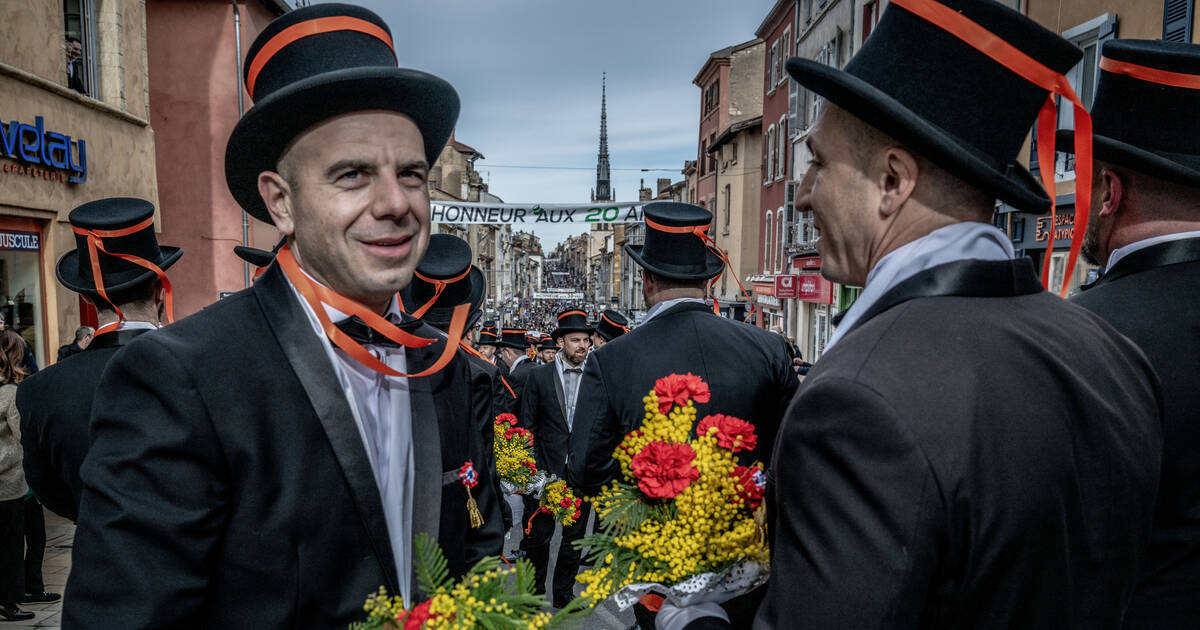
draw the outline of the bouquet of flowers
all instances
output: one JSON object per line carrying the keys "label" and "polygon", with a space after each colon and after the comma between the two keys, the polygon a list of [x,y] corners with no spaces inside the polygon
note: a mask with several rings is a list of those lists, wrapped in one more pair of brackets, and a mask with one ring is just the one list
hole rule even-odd
{"label": "bouquet of flowers", "polygon": [[526,429],[516,426],[518,419],[513,413],[502,413],[494,421],[494,449],[496,468],[503,489],[510,494],[523,494],[538,487],[545,482],[545,473],[538,472],[533,453],[534,436]]}
{"label": "bouquet of flowers", "polygon": [[431,597],[409,609],[401,597],[389,595],[384,587],[366,599],[364,610],[368,616],[367,621],[351,624],[350,630],[473,630],[477,628],[504,629],[530,628],[537,629],[555,629],[575,626],[587,614],[582,600],[576,600],[555,614],[541,611],[549,604],[544,597],[534,594],[535,571],[527,560],[518,561],[513,568],[497,569],[497,557],[483,558],[457,583],[450,579],[444,554],[431,536],[422,532],[415,538],[415,569],[418,587]]}
{"label": "bouquet of flowers", "polygon": [[582,499],[575,497],[573,491],[569,488],[564,480],[553,480],[546,484],[541,496],[538,510],[530,518],[529,525],[526,529],[526,534],[530,533],[533,518],[542,513],[547,513],[564,526],[573,525],[581,516]]}
{"label": "bouquet of flowers", "polygon": [[620,467],[620,476],[595,499],[600,531],[577,542],[577,547],[591,547],[589,558],[594,567],[577,577],[586,587],[582,597],[594,604],[612,595],[621,610],[633,605],[642,595],[654,591],[679,606],[740,595],[765,582],[769,571],[762,500],[767,482],[761,463],[742,467],[733,454],[756,447],[757,440],[752,423],[721,414],[707,415],[697,423],[695,403],[707,403],[712,393],[700,376],[673,374],[658,380],[645,399],[645,419],[640,428],[626,435],[613,454]]}

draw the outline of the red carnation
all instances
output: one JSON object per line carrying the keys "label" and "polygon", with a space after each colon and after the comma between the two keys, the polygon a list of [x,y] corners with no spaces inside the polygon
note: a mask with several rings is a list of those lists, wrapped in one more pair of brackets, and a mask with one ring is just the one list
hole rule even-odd
{"label": "red carnation", "polygon": [[750,423],[735,417],[721,414],[705,416],[697,425],[697,436],[704,436],[708,434],[710,428],[717,427],[717,445],[733,452],[744,450],[753,450],[757,443],[757,437],[754,432],[754,426]]}
{"label": "red carnation", "polygon": [[648,444],[631,460],[631,470],[639,478],[638,486],[647,496],[655,498],[674,498],[699,477],[699,469],[691,463],[697,455],[690,445],[656,441]]}
{"label": "red carnation", "polygon": [[573,518],[577,520],[581,517],[581,512],[580,510],[576,510],[573,514]]}
{"label": "red carnation", "polygon": [[731,474],[737,481],[738,489],[738,494],[750,508],[756,508],[760,505],[766,489],[766,480],[765,473],[758,466],[747,467],[738,465]]}
{"label": "red carnation", "polygon": [[572,501],[568,498],[564,497],[560,502],[560,506],[564,508],[568,508],[572,507]]}
{"label": "red carnation", "polygon": [[497,416],[497,423],[506,423],[510,425],[516,425],[518,421],[517,417],[511,413],[502,413]]}
{"label": "red carnation", "polygon": [[673,405],[684,406],[689,398],[698,403],[707,403],[710,399],[710,393],[708,385],[699,377],[689,372],[685,375],[673,374],[656,381],[654,391],[658,396],[660,413],[666,414]]}
{"label": "red carnation", "polygon": [[578,508],[580,507],[582,503],[582,499],[580,498],[575,498],[574,505],[574,507]]}
{"label": "red carnation", "polygon": [[423,624],[434,616],[430,612],[431,600],[427,600],[410,610],[403,620],[403,630],[419,630]]}

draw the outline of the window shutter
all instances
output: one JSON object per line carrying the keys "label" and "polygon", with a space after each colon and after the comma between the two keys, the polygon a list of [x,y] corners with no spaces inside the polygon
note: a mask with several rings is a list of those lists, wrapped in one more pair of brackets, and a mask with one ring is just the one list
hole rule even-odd
{"label": "window shutter", "polygon": [[1163,29],[1162,39],[1168,41],[1190,43],[1192,39],[1192,28],[1194,12],[1194,0],[1164,0]]}

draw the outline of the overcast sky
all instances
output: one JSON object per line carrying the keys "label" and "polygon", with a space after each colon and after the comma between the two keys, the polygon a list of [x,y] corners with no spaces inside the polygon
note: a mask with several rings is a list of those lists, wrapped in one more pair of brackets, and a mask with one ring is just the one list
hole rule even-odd
{"label": "overcast sky", "polygon": [[[448,80],[458,90],[463,104],[455,137],[486,156],[476,164],[492,192],[507,202],[571,203],[588,201],[594,183],[598,147],[601,74],[607,72],[609,150],[616,201],[636,201],[640,178],[652,189],[658,177],[680,180],[683,161],[696,158],[700,90],[690,82],[713,51],[749,40],[775,0],[602,0],[445,0],[414,2],[407,0],[353,0],[379,13],[391,27],[400,65],[431,72]],[[535,228],[547,251],[566,236],[584,229]],[[585,170],[547,170],[501,166],[577,167]],[[643,168],[670,170],[638,172]]]}

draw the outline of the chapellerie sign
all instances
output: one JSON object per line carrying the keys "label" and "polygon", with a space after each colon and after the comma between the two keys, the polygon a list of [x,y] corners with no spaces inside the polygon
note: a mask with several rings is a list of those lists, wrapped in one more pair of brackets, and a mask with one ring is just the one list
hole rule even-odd
{"label": "chapellerie sign", "polygon": [[84,183],[87,179],[86,144],[83,139],[74,140],[71,136],[45,129],[43,116],[36,116],[32,125],[15,120],[0,123],[0,157],[16,160],[18,164],[5,163],[2,168],[4,172],[72,183]]}

